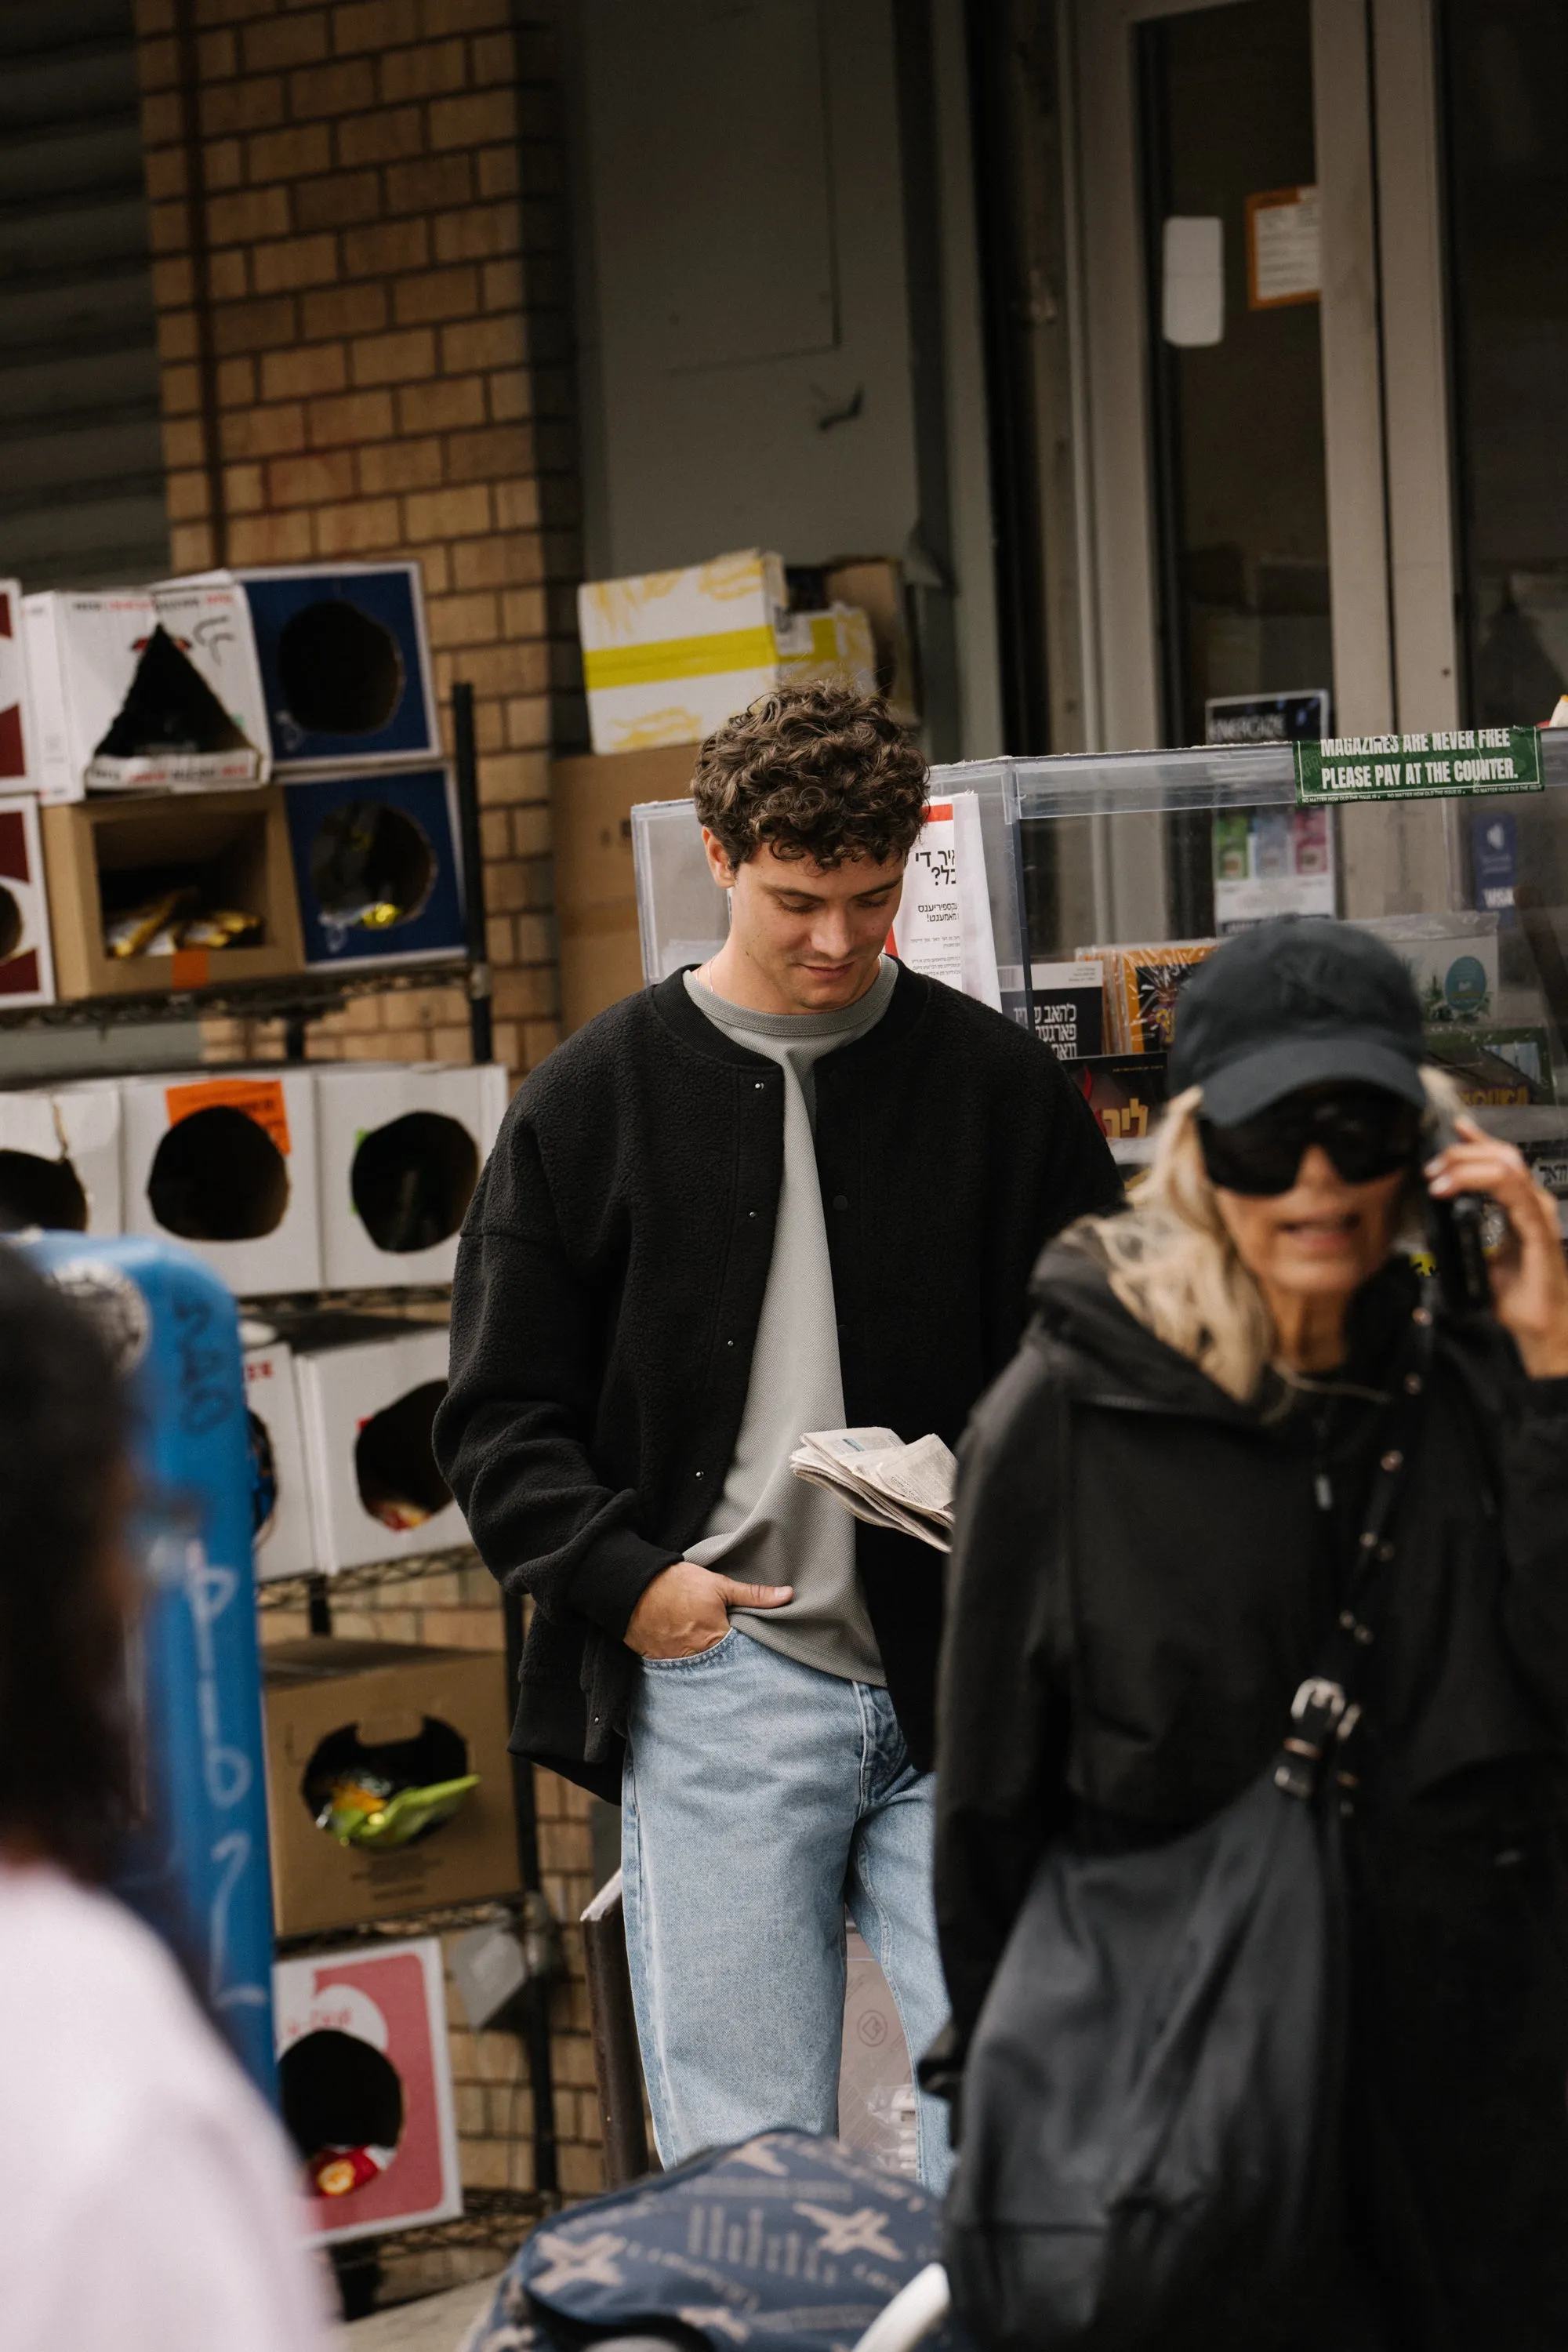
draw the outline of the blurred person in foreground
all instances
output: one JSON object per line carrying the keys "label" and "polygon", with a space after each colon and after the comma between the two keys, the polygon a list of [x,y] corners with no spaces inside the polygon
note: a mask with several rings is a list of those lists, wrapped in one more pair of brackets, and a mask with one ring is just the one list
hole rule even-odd
{"label": "blurred person in foreground", "polygon": [[310,2352],[326,2340],[309,2260],[300,2242],[305,2217],[281,2131],[199,2011],[166,1948],[100,1886],[127,1802],[126,1641],[135,1576],[121,1532],[132,1492],[121,1393],[94,1330],[80,1311],[0,1244],[0,2352],[66,2352],[66,2347],[112,2347],[122,2352]]}
{"label": "blurred person in foreground", "polygon": [[[454,1284],[450,1386],[435,1427],[437,1456],[491,1570],[533,1600],[512,1747],[623,1804],[623,1871],[629,1961],[655,2133],[666,2165],[776,2125],[836,2130],[844,1998],[846,1903],[879,1959],[917,2053],[946,2017],[931,1900],[931,1750],[942,1580],[938,1557],[911,1537],[866,1527],[788,1467],[803,1433],[852,1424],[956,1441],[971,1408],[1017,1344],[1030,1265],[1051,1233],[1121,1193],[1100,1127],[1047,1047],[994,1010],[903,966],[884,951],[927,804],[926,762],[881,700],[823,684],[780,691],[731,719],[700,747],[693,782],[712,876],[731,902],[728,938],[714,955],[600,1014],[532,1072],[514,1099],[466,1219]],[[921,2177],[940,2187],[948,2168],[944,2111],[922,2099],[916,2120]]]}
{"label": "blurred person in foreground", "polygon": [[1344,2108],[1342,2267],[1300,2338],[1326,2352],[1561,2352],[1568,2335],[1568,1285],[1555,1206],[1514,1150],[1462,1116],[1438,1152],[1428,1108],[1447,1082],[1425,1070],[1420,1008],[1398,959],[1351,925],[1268,924],[1220,948],[1179,1000],[1168,1108],[1152,1170],[1121,1218],[1084,1220],[1044,1255],[1032,1285],[1036,1318],[1015,1362],[979,1407],[965,1443],[940,1714],[936,1903],[959,2065],[1043,1851],[1058,1838],[1096,1855],[1155,1845],[1219,1813],[1270,1764],[1301,1678],[1315,1672],[1347,1579],[1377,1464],[1378,1431],[1421,1294],[1404,1249],[1421,1195],[1486,1194],[1508,1220],[1491,1270],[1494,1312],[1437,1309],[1432,1357],[1413,1446],[1382,1464],[1404,1477],[1370,1612],[1363,1717],[1346,1744],[1352,2019]]}

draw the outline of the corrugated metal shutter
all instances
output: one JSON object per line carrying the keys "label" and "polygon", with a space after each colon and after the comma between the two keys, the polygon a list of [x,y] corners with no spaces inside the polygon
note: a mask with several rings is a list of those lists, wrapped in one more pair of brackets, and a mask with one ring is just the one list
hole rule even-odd
{"label": "corrugated metal shutter", "polygon": [[27,587],[131,583],[167,571],[169,550],[159,417],[159,376],[141,142],[132,0],[7,0],[0,8],[0,573],[19,574]]}

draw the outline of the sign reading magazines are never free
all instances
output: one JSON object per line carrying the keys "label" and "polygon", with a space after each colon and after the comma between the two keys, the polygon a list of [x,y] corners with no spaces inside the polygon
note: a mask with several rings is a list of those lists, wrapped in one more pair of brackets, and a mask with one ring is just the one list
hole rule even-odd
{"label": "sign reading magazines are never free", "polygon": [[1298,806],[1344,805],[1352,802],[1478,795],[1542,789],[1538,732],[1534,728],[1486,728],[1440,732],[1327,739],[1293,744]]}

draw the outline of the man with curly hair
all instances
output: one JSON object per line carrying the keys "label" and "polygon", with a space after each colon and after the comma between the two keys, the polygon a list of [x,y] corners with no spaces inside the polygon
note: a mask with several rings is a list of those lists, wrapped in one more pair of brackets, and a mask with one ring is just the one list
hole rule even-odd
{"label": "man with curly hair", "polygon": [[[889,1979],[916,2056],[946,2019],[930,1891],[934,1683],[942,1601],[939,1557],[914,1539],[866,1527],[787,1467],[803,1432],[852,1424],[957,1441],[971,1408],[1016,1348],[1033,1260],[1060,1226],[1118,1198],[1119,1182],[1100,1128],[1047,1047],[984,1005],[902,967],[884,951],[927,796],[925,761],[879,699],[822,684],[779,691],[724,725],[700,747],[694,790],[712,874],[730,897],[730,934],[718,954],[599,1015],[529,1077],[512,1105],[466,1221],[454,1289],[450,1388],[437,1424],[437,1453],[491,1570],[532,1599],[513,1748],[623,1804],[623,1891],[638,2028],[657,2141],[665,2164],[774,2125],[836,2129],[846,1903]],[[948,2166],[944,2106],[921,2097],[916,2126],[921,2177],[940,2187]]]}

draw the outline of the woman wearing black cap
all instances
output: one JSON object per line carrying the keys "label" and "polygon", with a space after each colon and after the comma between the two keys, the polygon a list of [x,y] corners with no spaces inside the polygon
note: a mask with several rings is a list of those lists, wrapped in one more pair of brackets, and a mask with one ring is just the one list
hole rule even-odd
{"label": "woman wearing black cap", "polygon": [[1348,925],[1268,924],[1223,946],[1183,992],[1170,1066],[1173,1092],[1151,1170],[1123,1217],[1085,1219],[1044,1255],[1034,1279],[1035,1327],[970,1426],[949,1598],[939,1765],[937,1910],[960,2059],[1044,1849],[1058,1838],[1100,1853],[1157,1843],[1219,1812],[1264,1772],[1341,1604],[1414,1320],[1426,1311],[1402,1243],[1422,1192],[1489,1194],[1509,1228],[1491,1262],[1492,1313],[1439,1313],[1366,1643],[1363,1718],[1348,1746],[1354,2019],[1343,2127],[1349,2184],[1342,2273],[1306,2338],[1327,2352],[1563,2352],[1568,2330],[1568,1286],[1555,1208],[1514,1150],[1466,1119],[1435,1157],[1430,1109],[1446,1083],[1424,1068],[1420,1010],[1402,964],[1379,940]]}

